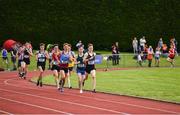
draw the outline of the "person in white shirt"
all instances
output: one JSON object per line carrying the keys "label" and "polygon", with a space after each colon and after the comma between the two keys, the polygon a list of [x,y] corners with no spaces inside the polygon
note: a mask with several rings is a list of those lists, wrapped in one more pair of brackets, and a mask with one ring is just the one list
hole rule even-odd
{"label": "person in white shirt", "polygon": [[159,47],[157,47],[154,55],[155,57],[155,66],[158,67],[159,67],[160,58],[161,52]]}
{"label": "person in white shirt", "polygon": [[140,40],[141,53],[143,50],[144,52],[144,49],[146,42],[145,36],[143,36]]}
{"label": "person in white shirt", "polygon": [[[93,84],[92,82],[93,86],[93,91],[91,92],[96,93],[96,89],[95,91],[96,87],[96,73],[95,62],[95,58],[96,54],[93,50],[93,44],[88,44],[88,53],[87,51],[84,55],[84,57],[83,61],[85,62],[86,66],[86,76],[84,80],[85,81],[86,80],[88,79],[88,74],[91,74],[92,80]],[[84,84],[84,83],[83,81],[83,86]]]}
{"label": "person in white shirt", "polygon": [[158,47],[161,49],[163,45],[163,41],[161,37],[158,42]]}
{"label": "person in white shirt", "polygon": [[137,62],[142,68],[142,61],[143,53],[141,52],[142,53],[138,53],[137,58]]}
{"label": "person in white shirt", "polygon": [[136,37],[135,36],[132,42],[132,43],[134,54],[136,54],[138,50],[138,41]]}

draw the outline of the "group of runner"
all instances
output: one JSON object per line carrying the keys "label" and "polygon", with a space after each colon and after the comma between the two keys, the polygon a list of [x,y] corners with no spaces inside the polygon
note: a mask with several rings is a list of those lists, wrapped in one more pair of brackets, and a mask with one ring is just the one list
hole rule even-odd
{"label": "group of runner", "polygon": [[[46,51],[45,49],[45,45],[44,43],[40,43],[39,49],[35,54],[37,62],[37,67],[40,73],[39,74],[37,81],[37,86],[43,87],[41,86],[43,85],[42,80],[43,74],[46,68],[46,60],[50,60],[52,73],[55,79],[56,84],[57,88],[60,92],[64,92],[64,86],[67,79],[70,90],[71,88],[71,84],[70,77],[72,73],[74,67],[76,64],[76,71],[78,78],[78,83],[80,91],[80,93],[83,93],[83,87],[86,79],[87,81],[89,75],[90,73],[92,77],[93,87],[92,93],[96,93],[96,78],[95,59],[96,53],[94,53],[93,48],[93,44],[88,44],[88,51],[84,53],[84,46],[82,45],[81,44],[78,48],[78,53],[77,57],[73,51],[71,51],[71,45],[67,43],[63,43],[63,50],[61,51],[58,44],[55,44],[52,49],[51,52]],[[18,58],[18,70],[19,70],[18,74],[20,78],[26,78],[26,76],[28,69],[27,70],[29,63],[30,65],[30,57],[33,56],[32,49],[32,48],[29,43],[24,44],[26,45],[22,45],[19,49],[17,54]]]}

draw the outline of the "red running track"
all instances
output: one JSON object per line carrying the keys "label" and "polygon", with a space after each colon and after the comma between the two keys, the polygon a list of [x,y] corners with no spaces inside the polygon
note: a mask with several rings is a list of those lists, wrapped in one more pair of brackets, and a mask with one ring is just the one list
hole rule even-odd
{"label": "red running track", "polygon": [[[85,92],[82,94],[79,93],[79,90],[65,89],[65,92],[61,93],[54,87],[46,86],[40,87],[36,87],[36,85],[28,81],[32,76],[36,76],[39,74],[36,72],[29,72],[26,80],[20,79],[18,78],[16,72],[1,72],[0,75],[0,114],[180,114],[180,105],[176,104],[162,102],[156,101],[137,98],[125,96],[112,95],[108,94],[98,93]],[[46,72],[47,75],[52,72]]]}

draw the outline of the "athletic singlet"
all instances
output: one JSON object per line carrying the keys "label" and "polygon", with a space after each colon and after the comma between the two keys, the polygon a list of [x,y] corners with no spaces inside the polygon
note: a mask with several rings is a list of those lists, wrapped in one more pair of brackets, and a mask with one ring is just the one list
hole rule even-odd
{"label": "athletic singlet", "polygon": [[38,62],[41,63],[45,63],[46,61],[46,57],[45,52],[41,52],[39,50],[37,54]]}
{"label": "athletic singlet", "polygon": [[85,67],[85,65],[83,61],[84,55],[84,53],[81,57],[78,53],[77,62],[78,62],[77,67],[79,69],[84,69]]}
{"label": "athletic singlet", "polygon": [[24,59],[29,59],[30,57],[30,55],[27,50],[28,50],[30,49],[25,49],[24,54]]}
{"label": "athletic singlet", "polygon": [[70,60],[69,61],[70,55],[69,53],[65,54],[64,51],[63,51],[60,57],[60,67],[66,67],[64,68],[68,67],[68,64]]}
{"label": "athletic singlet", "polygon": [[88,55],[86,59],[90,59],[89,60],[87,63],[87,65],[94,65],[95,63],[95,53],[93,53],[92,57],[88,52]]}
{"label": "athletic singlet", "polygon": [[16,55],[17,51],[16,50],[12,50],[11,53],[11,57],[16,58]]}
{"label": "athletic singlet", "polygon": [[49,52],[49,59],[53,60],[52,59],[52,52]]}
{"label": "athletic singlet", "polygon": [[[74,61],[70,61],[68,65],[68,67],[73,67],[74,65]],[[74,58],[75,58],[75,53],[72,51],[70,51],[69,54],[70,55]]]}
{"label": "athletic singlet", "polygon": [[52,60],[53,60],[52,64],[54,65],[58,65],[59,57],[60,59],[60,54],[53,53],[52,56]]}
{"label": "athletic singlet", "polygon": [[24,58],[24,53],[22,52],[18,52],[18,60],[22,61]]}

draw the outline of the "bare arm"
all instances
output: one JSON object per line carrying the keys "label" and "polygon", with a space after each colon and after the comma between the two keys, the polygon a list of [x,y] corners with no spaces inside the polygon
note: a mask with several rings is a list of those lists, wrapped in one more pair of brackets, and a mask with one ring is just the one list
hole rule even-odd
{"label": "bare arm", "polygon": [[31,55],[29,56],[33,56],[33,53],[31,48],[26,51]]}
{"label": "bare arm", "polygon": [[37,61],[38,59],[38,50],[35,55],[36,59]]}
{"label": "bare arm", "polygon": [[48,60],[50,58],[48,53],[49,52],[45,51],[45,55]]}
{"label": "bare arm", "polygon": [[87,59],[88,54],[87,53],[84,55],[83,62],[85,62],[85,63],[90,60]]}

